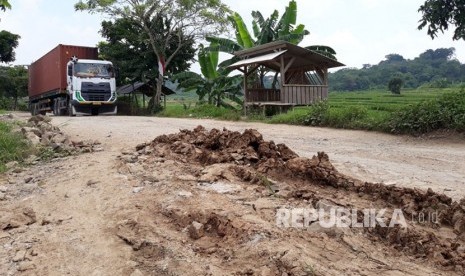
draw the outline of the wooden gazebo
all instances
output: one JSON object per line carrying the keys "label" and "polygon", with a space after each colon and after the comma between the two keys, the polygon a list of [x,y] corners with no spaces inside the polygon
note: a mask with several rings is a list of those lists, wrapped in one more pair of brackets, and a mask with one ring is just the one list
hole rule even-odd
{"label": "wooden gazebo", "polygon": [[[309,105],[328,97],[328,69],[334,67],[345,66],[342,63],[313,51],[295,45],[284,41],[277,41],[233,53],[242,60],[231,65],[230,68],[239,70],[244,73],[244,100],[245,110],[251,106],[296,106]],[[263,84],[257,80],[256,74],[251,82],[250,78],[261,65],[277,73],[278,77],[279,89],[275,89],[268,87],[263,87]]]}

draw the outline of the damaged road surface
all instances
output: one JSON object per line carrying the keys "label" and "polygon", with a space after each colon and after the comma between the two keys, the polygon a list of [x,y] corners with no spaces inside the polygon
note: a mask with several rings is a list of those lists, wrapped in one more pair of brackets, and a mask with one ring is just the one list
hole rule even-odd
{"label": "damaged road surface", "polygon": [[[465,262],[465,201],[445,195],[436,189],[420,189],[408,186],[373,183],[341,173],[330,160],[325,148],[309,157],[302,157],[286,144],[265,139],[260,131],[253,129],[235,131],[198,126],[167,134],[118,142],[116,133],[94,134],[97,130],[89,129],[87,134],[74,128],[73,124],[89,118],[74,118],[56,125],[70,133],[69,141],[99,139],[99,150],[61,157],[24,168],[15,168],[0,177],[0,211],[1,275],[299,275],[463,275]],[[330,219],[333,213],[336,219],[332,224]]]}

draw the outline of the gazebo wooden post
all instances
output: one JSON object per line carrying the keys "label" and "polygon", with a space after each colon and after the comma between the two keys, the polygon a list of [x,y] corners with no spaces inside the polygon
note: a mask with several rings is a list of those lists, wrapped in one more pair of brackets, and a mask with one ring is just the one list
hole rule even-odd
{"label": "gazebo wooden post", "polygon": [[280,85],[280,101],[283,102],[284,100],[284,94],[285,76],[285,69],[284,58],[281,54],[280,59],[280,80],[281,78]]}
{"label": "gazebo wooden post", "polygon": [[[328,68],[324,68],[324,85],[327,87],[328,87],[328,76],[329,78],[328,72]],[[328,98],[328,89],[326,88],[324,91],[323,98],[326,99]]]}
{"label": "gazebo wooden post", "polygon": [[247,66],[244,66],[244,71],[243,69],[244,77],[243,85],[244,87],[244,101],[243,103],[244,115],[247,116],[247,109],[248,91],[248,75]]}

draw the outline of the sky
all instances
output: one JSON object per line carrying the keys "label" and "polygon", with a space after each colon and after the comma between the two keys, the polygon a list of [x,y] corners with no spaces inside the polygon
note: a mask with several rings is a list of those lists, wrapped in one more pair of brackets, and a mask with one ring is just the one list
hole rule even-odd
{"label": "sky", "polygon": [[[412,59],[428,49],[446,48],[455,47],[456,57],[460,62],[465,63],[465,40],[452,41],[452,30],[438,36],[433,41],[424,28],[421,32],[417,28],[421,15],[417,10],[425,0],[296,0],[298,8],[297,23],[305,25],[310,34],[301,42],[300,46],[317,45],[327,45],[336,50],[338,60],[348,67],[360,68],[365,64],[377,64],[389,54],[399,54],[408,59]],[[100,41],[104,40],[99,33],[101,21],[110,19],[107,16],[74,11],[73,5],[78,0],[10,0],[13,9],[0,13],[0,30],[5,30],[20,35],[19,45],[16,49],[16,60],[13,64],[27,65],[36,60],[59,44],[66,44],[86,46],[94,46]],[[282,14],[290,0],[222,0],[233,10],[241,15],[251,31],[251,11],[258,10],[267,18],[276,9]],[[196,71],[197,66],[193,65],[192,69]]]}

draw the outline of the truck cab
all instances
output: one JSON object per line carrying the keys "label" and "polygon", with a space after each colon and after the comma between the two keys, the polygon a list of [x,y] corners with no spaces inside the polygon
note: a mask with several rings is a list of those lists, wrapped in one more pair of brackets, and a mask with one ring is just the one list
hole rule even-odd
{"label": "truck cab", "polygon": [[75,115],[80,113],[89,114],[89,110],[91,114],[107,114],[112,115],[117,113],[117,108],[115,104],[116,98],[116,92],[115,71],[111,62],[107,61],[84,59],[80,59],[73,57],[67,64],[67,92],[69,97],[67,110],[70,115]]}

